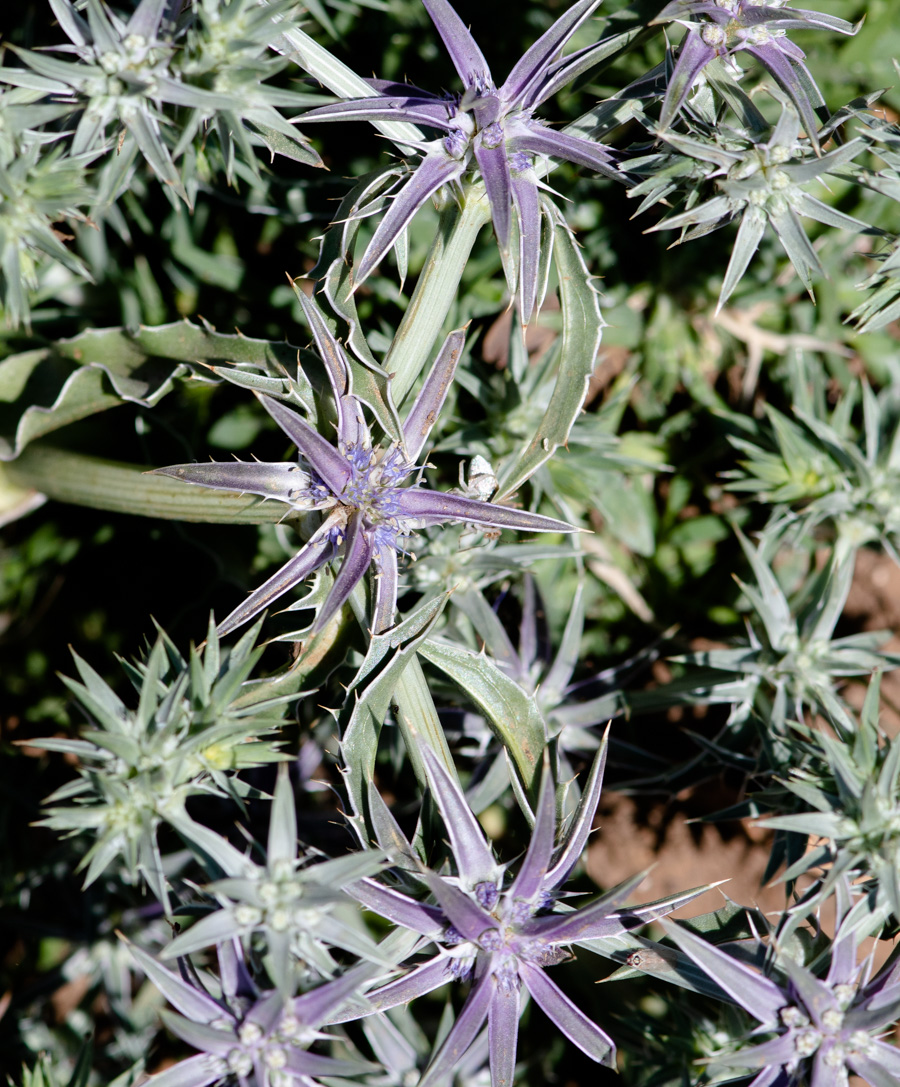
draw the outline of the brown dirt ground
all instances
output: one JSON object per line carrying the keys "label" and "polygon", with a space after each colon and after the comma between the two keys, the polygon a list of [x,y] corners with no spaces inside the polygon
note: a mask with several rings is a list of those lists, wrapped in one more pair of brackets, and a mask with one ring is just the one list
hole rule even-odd
{"label": "brown dirt ground", "polygon": [[[699,804],[701,811],[712,811],[725,804],[711,804],[692,794],[679,795],[674,805],[657,804],[648,808],[635,799],[609,791],[602,797],[597,822],[598,829],[587,854],[588,874],[602,887],[610,887],[648,866],[654,866],[639,890],[640,901],[648,901],[692,887],[727,879],[721,888],[709,891],[671,915],[676,918],[694,916],[720,908],[727,897],[740,904],[780,912],[785,903],[783,885],[760,886],[769,851],[770,834],[754,825],[753,820],[734,821],[721,825],[688,821]],[[859,552],[854,579],[843,616],[857,629],[891,631],[886,649],[900,654],[900,569],[889,556],[865,549]],[[900,668],[884,675],[882,682],[883,710],[880,723],[889,736],[900,734]],[[854,681],[843,692],[852,705],[861,706],[867,684]],[[878,950],[877,960],[883,961],[893,948],[883,944]],[[853,1076],[848,1087],[866,1087],[865,1082]]]}

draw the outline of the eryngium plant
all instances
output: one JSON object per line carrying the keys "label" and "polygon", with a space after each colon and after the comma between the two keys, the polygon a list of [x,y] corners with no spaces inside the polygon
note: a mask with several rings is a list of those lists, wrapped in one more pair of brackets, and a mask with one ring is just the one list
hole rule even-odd
{"label": "eryngium plant", "polygon": [[311,1077],[355,1075],[372,1067],[364,1061],[341,1060],[308,1051],[317,1039],[322,1025],[349,999],[371,969],[367,966],[360,967],[288,1001],[279,991],[261,991],[252,980],[244,959],[231,941],[225,941],[218,946],[220,994],[214,998],[206,991],[196,974],[172,972],[137,947],[131,948],[137,962],[179,1014],[163,1010],[162,1017],[171,1031],[199,1052],[149,1080],[153,1087],[200,1087],[237,1082],[243,1087],[293,1087],[315,1083]]}
{"label": "eryngium plant", "polygon": [[252,628],[231,650],[221,651],[215,629],[211,622],[204,650],[193,650],[186,662],[162,632],[144,664],[125,666],[140,696],[137,708],[131,711],[88,663],[74,655],[81,682],[62,677],[94,724],[78,739],[50,738],[39,741],[45,749],[73,755],[80,761],[80,776],[49,796],[47,803],[74,802],[51,808],[42,825],[71,834],[88,833],[96,838],[81,864],[86,869],[85,886],[92,884],[118,858],[123,858],[130,872],[141,875],[168,910],[168,883],[157,841],[157,829],[165,821],[201,850],[217,837],[192,819],[185,808],[188,798],[195,795],[240,796],[247,788],[228,771],[261,766],[284,758],[274,737],[282,720],[285,698],[247,697],[243,687],[263,651],[254,647],[259,628]]}
{"label": "eryngium plant", "polygon": [[745,1037],[743,1047],[719,1054],[707,1062],[712,1068],[759,1070],[748,1087],[787,1087],[806,1082],[812,1087],[838,1087],[853,1072],[875,1087],[896,1083],[900,1070],[900,1051],[882,1039],[882,1033],[900,1014],[900,967],[895,961],[870,980],[865,977],[865,964],[858,964],[858,932],[853,926],[838,930],[830,950],[830,963],[824,977],[777,947],[757,946],[758,958],[766,957],[769,969],[764,973],[682,927],[666,924],[667,931],[679,948],[714,980],[729,997],[758,1020],[759,1026]]}
{"label": "eryngium plant", "polygon": [[[186,47],[177,44],[170,0],[142,0],[126,22],[99,0],[87,0],[85,19],[69,0],[48,0],[71,44],[55,49],[76,59],[64,60],[36,51],[16,50],[27,69],[0,68],[0,81],[42,90],[51,101],[65,103],[78,118],[71,144],[72,155],[108,153],[116,143],[120,156],[126,132],[157,177],[187,203],[191,201],[176,163],[204,126],[211,125],[219,138],[228,180],[233,178],[236,152],[257,173],[252,145],[260,145],[316,167],[322,162],[303,135],[281,116],[277,107],[299,108],[310,103],[309,96],[266,86],[263,81],[285,64],[277,58],[260,56],[283,31],[282,21],[294,4],[257,5],[241,0],[206,0],[191,21]],[[192,113],[174,147],[165,136],[169,121],[164,105],[187,107]],[[119,166],[119,184],[124,184],[134,154],[130,145]]]}
{"label": "eryngium plant", "polygon": [[[349,890],[370,909],[437,944],[438,954],[413,968],[400,979],[366,993],[367,1005],[356,1013],[364,1015],[406,1004],[452,980],[470,980],[471,988],[453,1026],[436,1051],[418,1087],[442,1083],[488,1022],[492,1087],[513,1084],[523,986],[560,1032],[595,1062],[614,1065],[615,1043],[544,973],[546,968],[570,959],[572,944],[603,954],[616,949],[619,936],[673,911],[708,889],[700,888],[636,907],[624,904],[647,873],[638,874],[579,910],[558,910],[557,901],[586,844],[600,792],[606,757],[605,739],[596,757],[579,805],[558,843],[556,800],[557,776],[545,762],[529,847],[516,875],[505,888],[507,866],[498,863],[462,791],[427,748],[424,752],[431,788],[449,837],[456,872],[453,876],[425,868],[373,789],[369,796],[383,847],[408,874],[425,885],[437,903],[435,907],[372,880],[362,881]],[[347,1011],[339,1019],[355,1018]]]}
{"label": "eryngium plant", "polygon": [[786,777],[782,784],[797,800],[797,812],[769,817],[761,825],[799,835],[808,847],[782,877],[792,881],[806,873],[823,872],[817,899],[821,900],[843,880],[870,877],[869,890],[874,890],[876,905],[900,919],[900,738],[888,740],[879,726],[880,672],[871,682],[859,718],[833,712],[829,717],[837,736],[817,735],[818,759]]}
{"label": "eryngium plant", "polygon": [[[828,205],[806,192],[806,186],[852,161],[865,148],[861,140],[850,141],[823,155],[811,138],[800,139],[801,117],[787,105],[766,140],[737,133],[731,134],[721,125],[714,133],[685,135],[668,132],[664,138],[681,155],[709,163],[707,179],[714,181],[716,195],[660,222],[652,230],[682,228],[681,242],[699,237],[739,219],[739,227],[719,297],[718,309],[724,305],[746,272],[768,225],[772,227],[807,290],[812,294],[812,274],[824,275],[823,267],[799,220],[803,215],[830,226],[853,231],[869,230],[868,225]],[[696,193],[688,188],[689,205]]]}
{"label": "eryngium plant", "polygon": [[365,933],[342,920],[340,907],[351,906],[356,913],[355,902],[340,889],[378,871],[384,864],[378,851],[364,851],[329,860],[308,849],[299,852],[294,787],[282,764],[272,804],[264,864],[225,848],[219,862],[226,875],[204,889],[217,904],[165,949],[165,958],[187,956],[207,947],[240,940],[249,950],[262,955],[268,973],[286,1000],[294,994],[297,976],[331,977],[339,970],[328,948],[337,947],[363,958],[381,960],[374,943]]}
{"label": "eryngium plant", "polygon": [[560,520],[476,499],[406,484],[411,475],[422,472],[416,463],[444,402],[463,349],[464,332],[450,333],[403,424],[401,441],[379,449],[374,446],[361,401],[352,391],[349,362],[315,305],[299,295],[328,374],[337,413],[337,449],[294,411],[270,396],[259,395],[263,406],[296,446],[311,470],[286,462],[223,463],[175,465],[157,471],[193,484],[253,494],[283,502],[296,511],[323,511],[327,515],[301,550],[218,625],[220,635],[238,628],[339,553],[344,557],[330,592],[315,617],[312,633],[321,630],[345,603],[371,564],[376,571],[372,627],[376,634],[392,626],[397,601],[397,554],[405,538],[418,527],[462,521],[490,529],[566,533],[577,530]]}
{"label": "eryngium plant", "polygon": [[[767,404],[767,429],[757,424],[755,438],[731,437],[732,444],[744,455],[739,468],[729,472],[731,490],[750,494],[772,506],[769,529],[773,535],[783,533],[789,541],[827,527],[847,547],[877,543],[900,564],[900,409],[895,388],[888,385],[876,394],[867,381],[852,384],[831,412],[822,401],[795,407],[793,420]],[[853,424],[853,412],[861,399],[862,427]]]}
{"label": "eryngium plant", "polygon": [[785,35],[791,30],[825,29],[848,35],[854,34],[860,28],[844,20],[824,13],[787,7],[783,0],[686,0],[672,0],[657,17],[656,22],[678,22],[688,28],[667,88],[660,120],[664,128],[672,123],[704,69],[717,57],[731,59],[736,76],[743,74],[733,60],[738,53],[746,53],[759,62],[792,101],[810,138],[818,149],[816,111],[824,105],[820,91],[804,63],[805,53]]}
{"label": "eryngium plant", "polygon": [[[38,288],[38,263],[42,257],[50,257],[77,275],[89,279],[90,275],[84,263],[67,248],[55,223],[84,219],[86,206],[93,193],[84,173],[91,155],[67,156],[60,146],[47,150],[46,142],[33,134],[33,142],[28,141],[24,132],[18,140],[0,141],[0,282],[7,326],[13,327],[30,322],[29,290]],[[16,104],[16,91],[0,92],[0,125],[19,119],[27,119],[28,113],[43,108]]]}

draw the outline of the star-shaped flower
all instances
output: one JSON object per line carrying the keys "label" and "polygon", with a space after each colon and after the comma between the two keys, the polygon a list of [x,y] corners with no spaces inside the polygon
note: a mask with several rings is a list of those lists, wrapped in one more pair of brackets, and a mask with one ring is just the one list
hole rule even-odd
{"label": "star-shaped flower", "polygon": [[609,151],[593,141],[552,130],[534,117],[534,110],[580,72],[580,52],[561,60],[561,50],[601,0],[578,0],[525,53],[498,90],[484,56],[464,23],[446,0],[422,0],[436,27],[464,87],[461,93],[439,96],[414,86],[386,81],[373,81],[378,96],[343,101],[312,110],[298,119],[302,122],[353,120],[402,120],[447,133],[442,138],[418,145],[423,157],[412,176],[395,195],[355,271],[355,283],[360,284],[388,252],[416,212],[440,187],[479,175],[485,186],[498,241],[508,272],[513,213],[518,223],[519,256],[518,287],[522,321],[529,321],[538,292],[541,216],[536,158],[562,158],[618,180],[623,180]]}
{"label": "star-shaped flower", "polygon": [[605,737],[578,807],[557,845],[556,778],[545,761],[531,841],[516,877],[504,888],[505,866],[498,864],[479,824],[459,787],[427,747],[423,752],[432,791],[447,831],[458,874],[448,877],[423,867],[374,788],[369,789],[375,827],[388,828],[380,844],[427,886],[438,905],[426,904],[368,878],[346,888],[366,906],[401,926],[435,941],[439,953],[402,977],[367,993],[368,1006],[350,1007],[331,1020],[343,1021],[401,1005],[452,980],[471,980],[471,988],[457,1019],[434,1055],[418,1087],[443,1084],[488,1021],[491,1087],[509,1087],[513,1081],[523,986],[560,1032],[595,1062],[614,1065],[615,1043],[547,975],[544,969],[572,958],[571,945],[584,945],[599,953],[603,943],[675,910],[707,889],[701,887],[640,906],[624,906],[645,873],[630,879],[579,910],[559,909],[555,903],[586,845],[601,788],[606,755]]}
{"label": "star-shaped flower", "polygon": [[[860,984],[861,967],[857,964],[858,934],[849,923],[839,927],[831,951],[831,963],[824,979],[786,955],[776,958],[787,979],[783,985],[684,928],[666,924],[667,931],[677,945],[725,991],[727,995],[761,1023],[750,1037],[773,1031],[772,1039],[715,1058],[716,1065],[759,1070],[749,1087],[787,1087],[804,1082],[813,1087],[840,1087],[853,1072],[872,1085],[900,1083],[900,1050],[880,1038],[900,1014],[900,966],[895,960],[865,984]],[[845,884],[839,897],[839,911],[847,908],[848,891]]]}
{"label": "star-shaped flower", "polygon": [[226,875],[206,887],[207,895],[217,898],[220,908],[212,910],[175,938],[162,954],[164,958],[179,958],[213,945],[238,940],[249,946],[256,936],[262,936],[268,952],[267,970],[285,1001],[293,994],[298,974],[314,972],[330,978],[337,969],[328,947],[339,947],[363,959],[382,960],[371,938],[346,924],[339,913],[341,906],[356,904],[340,889],[378,871],[384,863],[377,851],[368,850],[331,859],[318,856],[312,850],[299,851],[293,786],[283,763],[274,792],[264,864],[258,864],[250,857],[226,850],[215,859]]}
{"label": "star-shaped flower", "polygon": [[348,361],[317,308],[301,291],[300,298],[331,383],[337,409],[337,445],[336,449],[297,413],[277,399],[260,394],[262,405],[297,447],[309,470],[294,462],[217,463],[176,465],[156,470],[189,483],[275,499],[298,511],[324,511],[324,520],[302,549],[217,626],[220,635],[236,630],[339,553],[344,557],[332,588],[317,615],[311,632],[319,632],[343,605],[372,563],[377,571],[372,629],[378,633],[392,625],[397,595],[397,553],[403,542],[416,528],[452,522],[464,522],[488,528],[561,533],[578,531],[564,521],[471,498],[406,484],[443,405],[464,344],[463,331],[450,333],[402,426],[402,442],[376,449],[358,398],[351,392]]}
{"label": "star-shaped flower", "polygon": [[260,992],[253,982],[235,943],[227,940],[217,946],[222,997],[212,998],[186,970],[184,976],[170,971],[141,949],[131,946],[131,951],[139,966],[180,1014],[164,1011],[160,1014],[169,1030],[200,1051],[151,1078],[152,1087],[209,1087],[237,1082],[242,1087],[307,1087],[314,1082],[311,1077],[353,1075],[373,1068],[363,1061],[343,1060],[309,1052],[309,1046],[321,1037],[320,1026],[363,985],[372,970],[366,963],[289,1001],[278,991]]}

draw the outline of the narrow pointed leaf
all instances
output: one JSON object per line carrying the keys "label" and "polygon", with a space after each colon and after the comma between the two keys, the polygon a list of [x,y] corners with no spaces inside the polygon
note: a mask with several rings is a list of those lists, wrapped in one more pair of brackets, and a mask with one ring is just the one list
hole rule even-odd
{"label": "narrow pointed leaf", "polygon": [[542,779],[535,814],[535,821],[529,846],[519,871],[508,893],[515,899],[534,900],[545,886],[555,842],[556,822],[555,781],[550,769],[549,758],[545,749]]}
{"label": "narrow pointed leaf", "polygon": [[218,1002],[189,984],[180,976],[159,964],[154,958],[136,946],[126,941],[129,950],[141,969],[171,1004],[185,1016],[202,1023],[208,1023],[223,1017],[225,1010]]}
{"label": "narrow pointed leaf", "polygon": [[663,131],[670,126],[693,86],[699,73],[716,55],[715,49],[704,42],[698,31],[691,29],[687,34],[683,42],[667,89],[660,116],[660,127]]}
{"label": "narrow pointed leaf", "polygon": [[241,494],[254,494],[293,504],[310,484],[309,475],[295,463],[236,462],[232,463],[211,462],[204,463],[175,465],[157,469],[147,474],[168,476],[188,483]]}
{"label": "narrow pointed leaf", "polygon": [[155,40],[158,35],[161,21],[171,0],[143,0],[132,15],[127,24],[126,30],[129,35],[137,35],[149,41]]}
{"label": "narrow pointed leaf", "polygon": [[459,329],[450,333],[441,348],[437,358],[403,424],[403,436],[410,461],[417,460],[443,407],[457,368],[465,342],[465,329]]}
{"label": "narrow pointed leaf", "polygon": [[778,1020],[778,1013],[787,1003],[785,993],[773,982],[720,949],[684,928],[674,924],[664,924],[667,933],[680,949],[709,974],[737,1003],[748,1011],[763,1024],[775,1024]]}
{"label": "narrow pointed leaf", "polygon": [[618,168],[609,150],[597,142],[542,127],[534,123],[511,140],[511,146],[515,149],[567,160],[621,182],[626,181],[626,177]]}
{"label": "narrow pointed leaf", "polygon": [[372,635],[380,635],[393,627],[396,610],[398,582],[398,566],[397,551],[393,546],[376,544],[373,555],[376,568],[375,580],[375,597],[372,620]]}
{"label": "narrow pointed leaf", "polygon": [[716,311],[719,311],[731,295],[745,273],[765,231],[767,217],[756,208],[748,208],[743,215],[721,289]]}
{"label": "narrow pointed leaf", "polygon": [[370,534],[364,524],[362,515],[356,510],[348,519],[343,544],[343,558],[341,567],[330,592],[316,619],[313,629],[313,633],[321,630],[340,609],[349,598],[353,590],[366,573],[372,559],[374,544]]}
{"label": "narrow pointed leaf", "polygon": [[418,648],[420,655],[446,673],[474,701],[486,718],[493,732],[509,752],[527,790],[532,790],[546,740],[546,726],[534,697],[526,693],[489,658],[456,645],[429,640]]}
{"label": "narrow pointed leaf", "polygon": [[278,400],[261,393],[258,397],[263,406],[282,430],[291,440],[333,494],[340,495],[350,478],[351,472],[346,459],[296,412]]}
{"label": "narrow pointed leaf", "polygon": [[192,924],[186,931],[180,933],[162,952],[162,957],[168,959],[193,954],[206,948],[215,946],[240,935],[241,927],[229,910],[219,909]]}
{"label": "narrow pointed leaf", "polygon": [[[810,85],[815,86],[812,79],[799,61],[791,63],[777,45],[773,44],[745,46],[746,51],[756,58],[768,71],[781,88],[790,98],[797,110],[807,134],[816,150],[819,151],[818,126],[809,93]],[[806,75],[806,80],[801,77],[800,70]]]}
{"label": "narrow pointed leaf", "polygon": [[476,982],[449,1033],[423,1075],[418,1087],[436,1087],[441,1084],[457,1065],[459,1060],[475,1039],[488,1014],[488,1010],[494,994],[496,983],[494,976],[487,972]]}
{"label": "narrow pointed leaf", "polygon": [[532,169],[521,173],[513,173],[511,179],[512,196],[515,204],[517,215],[519,246],[518,288],[520,316],[523,326],[528,324],[536,308],[541,266],[541,237],[542,217],[536,177]]}
{"label": "narrow pointed leaf", "polygon": [[453,854],[461,877],[466,884],[472,887],[481,882],[497,880],[497,865],[480,824],[472,812],[461,789],[430,749],[425,748],[422,752],[432,790],[451,841]]}
{"label": "narrow pointed leaf", "polygon": [[558,344],[558,366],[556,383],[548,405],[535,433],[528,441],[517,458],[512,458],[500,476],[497,499],[502,499],[512,494],[567,440],[573,424],[581,411],[589,378],[593,371],[602,333],[603,324],[596,293],[591,283],[588,271],[569,229],[552,204],[544,202],[545,212],[554,218],[554,248],[563,320],[562,335]]}
{"label": "narrow pointed leaf", "polygon": [[378,967],[369,963],[361,963],[339,977],[310,990],[290,1002],[289,1007],[291,1011],[301,1023],[317,1029],[333,1016],[336,1011],[359,990],[364,983],[378,972]]}
{"label": "narrow pointed leaf", "polygon": [[591,829],[594,814],[600,797],[608,748],[609,727],[606,728],[600,746],[595,756],[587,783],[583,791],[576,811],[566,832],[562,849],[555,862],[548,872],[545,885],[547,888],[561,886],[566,880],[584,852]]}
{"label": "narrow pointed leaf", "polygon": [[504,102],[520,104],[536,81],[543,77],[551,63],[556,59],[568,40],[599,5],[602,0],[578,0],[558,18],[544,34],[530,47],[515,65],[498,93]]}
{"label": "narrow pointed leaf", "polygon": [[297,118],[298,124],[334,121],[360,121],[375,122],[383,120],[401,120],[447,130],[451,110],[448,102],[433,96],[421,97],[410,95],[404,97],[396,96],[377,97],[347,100],[318,107],[304,113]]}
{"label": "narrow pointed leaf", "polygon": [[420,207],[443,185],[461,176],[465,165],[441,152],[426,155],[418,165],[408,181],[393,198],[388,210],[381,220],[356,270],[355,281],[357,285],[363,282],[390,249]]}
{"label": "narrow pointed leaf", "polygon": [[494,918],[469,895],[454,884],[433,873],[427,871],[422,874],[432,893],[455,929],[467,940],[476,941],[485,931],[497,927]]}
{"label": "narrow pointed leaf", "polygon": [[443,914],[439,908],[418,902],[371,879],[364,879],[347,886],[346,891],[368,908],[398,925],[433,938],[438,938],[445,932],[446,925]]}
{"label": "narrow pointed leaf", "polygon": [[298,841],[294,792],[286,764],[279,766],[277,782],[270,813],[270,820],[267,844],[267,864],[271,866],[279,862],[295,862],[298,854]]}
{"label": "narrow pointed leaf", "polygon": [[527,532],[545,532],[568,533],[578,531],[575,527],[557,519],[458,495],[421,489],[409,488],[400,494],[398,501],[404,516],[418,519],[427,525],[441,524],[450,521],[457,521],[483,526]]}
{"label": "narrow pointed leaf", "polygon": [[474,154],[480,170],[489,201],[493,223],[499,245],[502,253],[508,252],[511,223],[511,203],[512,199],[511,178],[507,147],[497,124],[490,127],[497,130],[498,143],[492,147],[487,141],[486,133],[482,132],[474,144]]}
{"label": "narrow pointed leaf", "polygon": [[587,934],[592,932],[607,919],[612,919],[621,932],[626,929],[619,920],[619,915],[630,911],[618,909],[646,877],[649,870],[645,870],[625,880],[590,904],[572,913],[558,913],[533,918],[522,927],[527,935],[559,943],[568,943],[577,940],[593,938]]}
{"label": "narrow pointed leaf", "polygon": [[520,984],[518,978],[514,980],[505,978],[498,980],[488,1011],[489,1045],[489,1058],[492,1087],[513,1087],[520,1009]]}
{"label": "narrow pointed leaf", "polygon": [[206,1087],[221,1081],[221,1065],[218,1059],[212,1055],[204,1053],[183,1060],[153,1077],[153,1087]]}
{"label": "narrow pointed leaf", "polygon": [[316,344],[320,356],[324,362],[335,404],[338,410],[338,431],[339,441],[348,442],[343,417],[343,407],[345,396],[352,392],[348,382],[349,366],[343,351],[331,333],[318,306],[299,289],[294,291],[300,303]]}
{"label": "narrow pointed leaf", "polygon": [[329,1018],[329,1023],[337,1023],[350,1021],[371,1013],[384,1011],[397,1007],[405,1007],[413,1000],[437,989],[452,979],[449,969],[449,958],[441,955],[425,963],[393,982],[367,993],[366,998],[368,1003],[366,1008],[349,1007]]}

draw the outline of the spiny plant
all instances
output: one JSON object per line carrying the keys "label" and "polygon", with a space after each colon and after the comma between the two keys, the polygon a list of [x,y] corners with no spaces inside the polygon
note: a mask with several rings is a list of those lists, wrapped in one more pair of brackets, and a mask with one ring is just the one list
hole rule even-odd
{"label": "spiny plant", "polygon": [[[857,684],[898,664],[885,634],[853,625],[848,606],[866,548],[896,557],[896,258],[900,221],[898,102],[872,57],[897,44],[896,27],[875,3],[834,14],[748,0],[643,0],[475,11],[440,0],[295,5],[291,0],[28,0],[0,64],[0,262],[5,330],[0,356],[0,641],[12,664],[0,673],[4,827],[23,806],[37,829],[9,836],[0,864],[0,911],[40,938],[0,957],[14,1087],[351,1087],[494,1087],[585,1080],[652,1087],[731,1082],[763,1087],[842,1087],[853,1073],[880,1087],[897,1079],[898,968],[863,958],[863,940],[889,941],[898,926],[898,743],[884,733],[889,681],[871,680],[861,715],[852,710]],[[711,895],[719,883],[595,865],[591,836],[605,773],[607,806],[622,783],[657,815],[691,804],[709,818],[755,818],[771,840],[766,912]],[[78,679],[53,679],[66,641],[73,642]],[[117,651],[131,694],[102,664]],[[149,609],[160,623],[140,648]]]}

